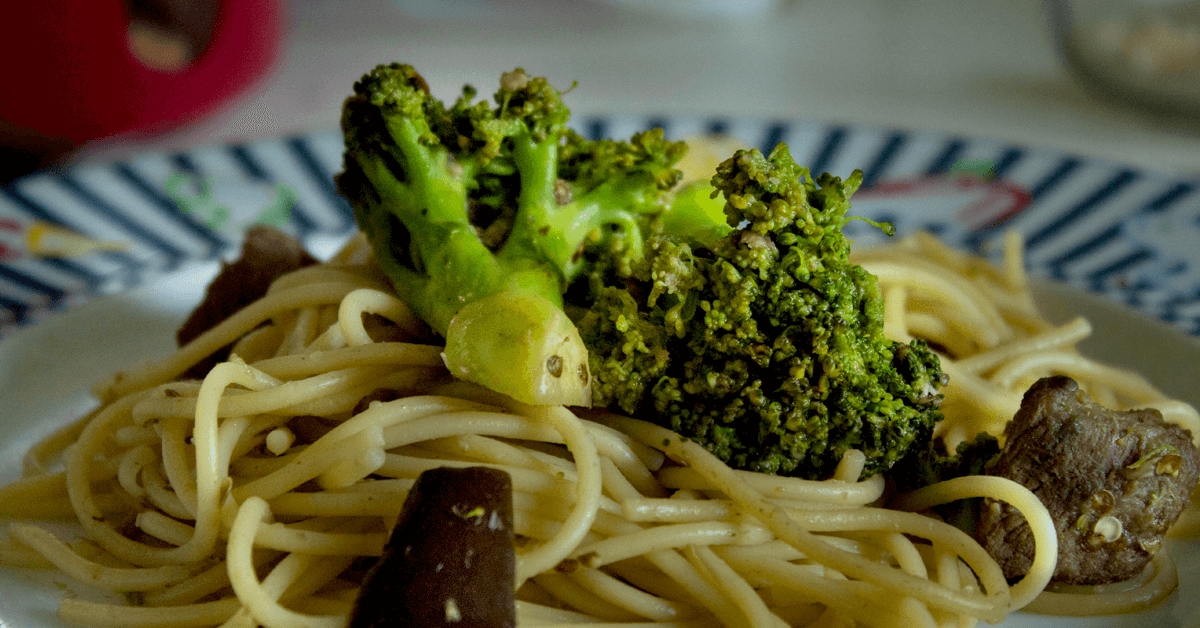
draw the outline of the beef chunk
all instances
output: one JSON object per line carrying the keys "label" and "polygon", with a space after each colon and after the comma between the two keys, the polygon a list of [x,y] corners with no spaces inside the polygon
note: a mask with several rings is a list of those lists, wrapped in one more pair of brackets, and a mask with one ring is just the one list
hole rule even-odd
{"label": "beef chunk", "polygon": [[[204,299],[177,331],[176,340],[181,347],[264,295],[271,284],[278,276],[319,262],[306,251],[301,243],[279,230],[265,225],[256,225],[247,231],[240,258],[232,264],[225,263],[208,288]],[[227,347],[191,369],[187,375],[200,378],[214,365],[228,356]]]}
{"label": "beef chunk", "polygon": [[[1073,379],[1059,376],[1041,379],[1028,390],[1017,413],[1005,429],[1006,444],[989,474],[1009,478],[1031,489],[1048,508],[1058,532],[1059,554],[1054,581],[1077,584],[1099,584],[1127,579],[1139,574],[1162,545],[1163,536],[1187,506],[1198,480],[1197,451],[1189,431],[1165,422],[1158,410],[1113,411],[1089,400]],[[1031,531],[1021,515],[1003,502],[984,500],[976,533],[981,544],[997,559],[1009,579],[1023,575],[1031,564],[1034,548]]]}

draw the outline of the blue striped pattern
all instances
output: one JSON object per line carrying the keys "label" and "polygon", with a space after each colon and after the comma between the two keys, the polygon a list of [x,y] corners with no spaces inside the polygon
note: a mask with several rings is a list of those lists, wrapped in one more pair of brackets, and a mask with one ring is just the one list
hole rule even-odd
{"label": "blue striped pattern", "polygon": [[94,210],[97,215],[107,219],[134,239],[155,250],[164,261],[164,267],[169,269],[178,266],[186,256],[180,248],[151,229],[141,221],[126,214],[123,209],[101,197],[80,183],[68,173],[58,175],[58,183],[61,188],[79,197],[83,204]]}
{"label": "blue striped pattern", "polygon": [[900,153],[908,139],[906,134],[899,132],[890,132],[877,153],[871,157],[864,169],[864,175],[861,187],[868,188],[877,183],[885,176],[888,168]]}
{"label": "blue striped pattern", "polygon": [[119,163],[113,166],[113,170],[133,186],[147,200],[152,202],[161,210],[163,214],[172,218],[198,239],[208,245],[210,254],[215,254],[230,245],[228,239],[208,228],[194,219],[182,213],[176,203],[127,164]]}
{"label": "blue striped pattern", "polygon": [[[927,229],[959,246],[986,253],[1008,228],[1025,234],[1031,272],[1037,276],[1055,278],[1133,305],[1193,333],[1200,334],[1200,232],[1200,180],[1180,180],[1112,163],[961,135],[794,120],[649,116],[590,116],[574,121],[577,131],[589,138],[611,137],[658,126],[675,139],[699,133],[725,133],[767,153],[782,141],[789,144],[793,156],[815,175],[826,172],[845,178],[855,169],[863,170],[863,190],[889,182],[945,176],[964,163],[985,163],[991,178],[1027,191],[1031,203],[1021,212],[967,225],[958,216],[930,213],[925,202],[900,199],[860,200],[861,216],[894,222],[904,230]],[[148,162],[133,161],[34,175],[0,187],[0,217],[46,221],[98,239],[126,241],[128,250],[100,252],[70,259],[26,259],[0,264],[0,333],[83,300],[131,286],[193,259],[227,255],[238,245],[236,234],[211,229],[200,217],[186,213],[171,197],[165,181],[173,175],[220,182],[226,191],[242,185],[260,190],[283,182],[298,193],[287,227],[303,239],[348,233],[353,227],[353,210],[337,192],[333,179],[341,164],[340,135],[333,129],[324,132],[164,155]],[[102,186],[96,176],[103,173],[112,185]]]}
{"label": "blue striped pattern", "polygon": [[[244,144],[236,144],[229,148],[231,154],[235,159],[236,163],[242,167],[249,178],[265,183],[271,182],[272,178]],[[302,203],[292,209],[292,221],[296,226],[301,238],[309,236],[318,228],[314,219],[310,216]]]}
{"label": "blue striped pattern", "polygon": [[[1089,193],[1041,227],[1026,237],[1026,248],[1032,250],[1044,246],[1069,231],[1072,225],[1084,219],[1091,213],[1096,211],[1105,204],[1107,200],[1133,181],[1139,176],[1131,170],[1126,169],[1117,173],[1100,187]],[[1072,169],[1078,167],[1078,161],[1072,161]],[[1060,176],[1055,182],[1059,184],[1064,178]],[[1035,198],[1043,191],[1039,190]]]}
{"label": "blue striped pattern", "polygon": [[961,157],[967,145],[967,141],[961,138],[953,137],[947,139],[937,155],[924,169],[925,176],[932,177],[945,174],[950,171],[951,167],[955,165]]}
{"label": "blue striped pattern", "polygon": [[288,140],[288,146],[298,162],[305,170],[318,189],[323,193],[327,202],[339,211],[339,221],[336,228],[339,231],[348,231],[354,227],[354,220],[353,211],[348,201],[338,193],[334,181],[335,172],[321,163],[314,151],[303,137],[293,137]]}
{"label": "blue striped pattern", "polygon": [[[139,279],[145,264],[128,253],[117,251],[105,251],[86,262],[62,259],[26,260],[26,265],[43,266],[52,271],[57,270],[81,279],[85,285],[84,296],[92,296],[100,291],[107,278],[119,277],[121,285],[135,285]],[[90,232],[79,219],[85,217],[61,215],[43,206],[21,191],[21,181],[0,187],[0,206],[20,219],[42,221],[56,226],[86,234]],[[28,310],[42,305],[16,299],[10,295],[5,295],[7,302],[16,304],[11,309]]]}
{"label": "blue striped pattern", "polygon": [[[841,126],[831,127],[825,134],[821,142],[808,162],[808,166],[814,175],[831,171],[831,165],[845,142],[849,131],[847,127]],[[791,147],[793,156],[797,158],[803,154],[798,147]]]}

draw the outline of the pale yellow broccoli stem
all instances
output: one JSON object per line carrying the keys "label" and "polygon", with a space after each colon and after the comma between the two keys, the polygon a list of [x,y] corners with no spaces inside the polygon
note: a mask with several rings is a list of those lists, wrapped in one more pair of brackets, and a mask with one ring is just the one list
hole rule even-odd
{"label": "pale yellow broccoli stem", "polygon": [[444,358],[447,367],[455,377],[474,382],[528,404],[583,406],[591,406],[591,380],[588,363],[588,352],[575,326],[560,308],[543,297],[503,292],[468,303],[453,318],[447,331]]}

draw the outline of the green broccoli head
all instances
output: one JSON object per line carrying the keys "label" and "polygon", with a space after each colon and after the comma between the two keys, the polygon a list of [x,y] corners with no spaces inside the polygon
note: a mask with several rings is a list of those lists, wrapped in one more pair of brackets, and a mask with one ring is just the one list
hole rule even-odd
{"label": "green broccoli head", "polygon": [[[517,306],[542,312],[546,305],[563,309],[563,292],[579,277],[625,278],[642,258],[647,235],[678,225],[714,236],[728,230],[722,218],[714,222],[712,206],[684,220],[668,218],[680,173],[674,166],[687,149],[685,143],[666,141],[660,128],[639,133],[627,141],[586,140],[566,126],[571,115],[560,94],[545,78],[528,76],[522,69],[503,74],[492,101],[479,100],[470,85],[450,107],[431,95],[427,82],[410,65],[379,65],[357,82],[343,109],[342,126],[345,140],[344,171],[337,176],[338,189],[352,204],[357,224],[368,239],[379,264],[400,297],[438,333],[470,336],[447,338],[448,358],[470,356],[450,365],[456,373],[478,382],[514,382],[502,391],[530,403],[578,403],[578,394],[547,395],[558,386],[536,386],[513,377],[512,353],[478,352],[475,347],[501,348],[514,331],[498,322],[516,320],[502,313]],[[528,342],[520,372],[561,372],[564,358],[586,353],[584,348],[537,340]],[[472,309],[471,324],[451,325],[465,305],[486,300],[486,305]],[[714,205],[692,193],[679,207],[697,208]],[[590,395],[590,381],[585,372],[573,393]]]}
{"label": "green broccoli head", "polygon": [[433,329],[445,334],[451,319],[465,303],[502,292],[533,293],[561,306],[565,286],[597,262],[624,274],[641,255],[644,238],[658,227],[680,175],[674,165],[687,149],[685,143],[664,141],[661,130],[645,131],[626,141],[587,141],[567,126],[570,115],[560,93],[545,78],[528,76],[521,68],[503,75],[492,102],[479,100],[469,85],[451,107],[432,96],[424,79],[409,65],[393,64],[376,67],[356,83],[344,107],[342,121],[346,149],[344,171],[336,177],[339,190],[352,203],[358,225],[371,242],[377,258],[397,291]]}
{"label": "green broccoli head", "polygon": [[849,243],[843,233],[850,197],[862,178],[857,172],[846,182],[827,175],[814,182],[781,145],[768,157],[756,150],[740,151],[720,165],[711,183],[724,197],[727,223],[738,228],[722,238],[708,241],[672,235],[652,235],[629,281],[604,285],[593,293],[593,303],[575,319],[591,355],[594,402],[645,416],[698,441],[735,468],[815,478],[828,476],[849,448],[861,449],[867,456],[866,475],[888,469],[915,444],[927,441],[940,414],[938,390],[944,378],[936,355],[921,341],[901,345],[882,336],[883,302],[874,276],[848,261]]}

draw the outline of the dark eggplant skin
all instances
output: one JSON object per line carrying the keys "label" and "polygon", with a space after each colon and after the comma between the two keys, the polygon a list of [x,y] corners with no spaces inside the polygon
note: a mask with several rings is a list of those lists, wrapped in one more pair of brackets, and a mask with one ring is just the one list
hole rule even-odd
{"label": "dark eggplant skin", "polygon": [[504,471],[483,467],[452,468],[444,467],[422,472],[410,492],[382,555],[366,576],[348,628],[412,627],[507,628],[515,627],[515,560],[511,477]]}

